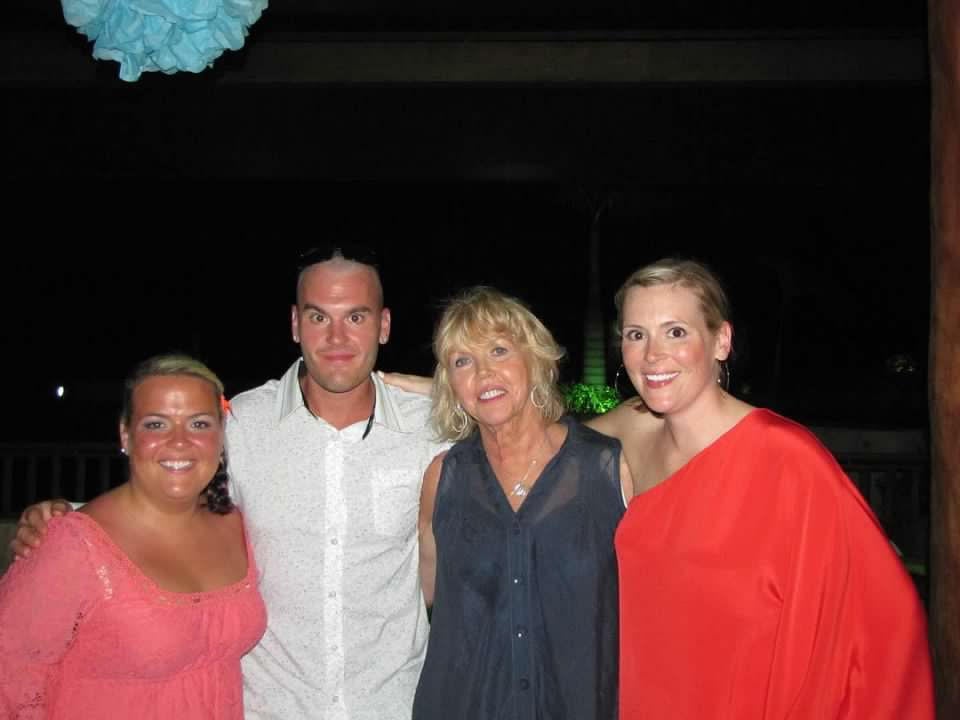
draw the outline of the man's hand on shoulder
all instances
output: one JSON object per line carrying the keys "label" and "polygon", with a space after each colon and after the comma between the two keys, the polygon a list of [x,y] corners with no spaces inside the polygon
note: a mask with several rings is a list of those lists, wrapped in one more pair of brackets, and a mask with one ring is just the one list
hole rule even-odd
{"label": "man's hand on shoulder", "polygon": [[386,373],[378,371],[379,376],[387,384],[392,385],[406,391],[425,396],[429,396],[431,392],[432,378],[416,375],[397,373]]}
{"label": "man's hand on shoulder", "polygon": [[14,560],[29,557],[31,550],[39,547],[46,532],[48,523],[53,517],[65,515],[74,509],[68,501],[60,499],[59,500],[45,501],[30,506],[24,510],[19,519],[16,534],[9,544]]}

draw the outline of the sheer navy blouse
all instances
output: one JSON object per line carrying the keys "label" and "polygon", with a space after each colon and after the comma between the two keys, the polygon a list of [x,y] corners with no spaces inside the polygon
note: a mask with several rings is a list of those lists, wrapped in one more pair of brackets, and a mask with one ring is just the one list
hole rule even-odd
{"label": "sheer navy blouse", "polygon": [[565,418],[568,435],[563,445],[546,467],[517,512],[513,511],[492,470],[477,434],[453,446],[444,460],[434,511],[433,530],[437,545],[437,578],[428,650],[413,709],[413,720],[613,720],[617,711],[618,624],[617,569],[613,543],[614,532],[624,510],[619,477],[620,443]]}

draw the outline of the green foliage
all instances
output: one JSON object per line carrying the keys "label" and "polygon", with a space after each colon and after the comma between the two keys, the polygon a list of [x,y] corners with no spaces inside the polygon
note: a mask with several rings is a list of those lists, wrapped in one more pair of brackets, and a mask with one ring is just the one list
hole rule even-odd
{"label": "green foliage", "polygon": [[562,388],[567,406],[570,412],[575,415],[599,415],[605,413],[618,405],[621,400],[616,390],[608,385],[590,385],[582,383],[577,383]]}

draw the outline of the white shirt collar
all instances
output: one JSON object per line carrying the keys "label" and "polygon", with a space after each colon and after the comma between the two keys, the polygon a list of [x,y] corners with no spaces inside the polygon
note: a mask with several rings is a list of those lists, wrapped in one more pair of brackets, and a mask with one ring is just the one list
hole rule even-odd
{"label": "white shirt collar", "polygon": [[[395,432],[408,433],[414,432],[421,427],[412,427],[404,417],[393,397],[394,390],[386,385],[374,371],[371,376],[376,395],[374,414],[374,424],[380,424]],[[299,369],[303,358],[299,358],[285,373],[280,380],[277,396],[277,421],[282,421],[299,409],[309,412],[305,405],[302,390],[299,383]]]}

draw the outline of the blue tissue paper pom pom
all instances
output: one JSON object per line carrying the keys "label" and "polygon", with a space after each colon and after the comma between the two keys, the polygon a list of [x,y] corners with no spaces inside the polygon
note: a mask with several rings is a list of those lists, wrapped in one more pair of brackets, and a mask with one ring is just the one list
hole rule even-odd
{"label": "blue tissue paper pom pom", "polygon": [[93,54],[95,58],[120,62],[120,79],[136,82],[142,72],[153,71],[172,73],[183,70],[197,72],[204,70],[227,49],[236,50],[242,47],[249,27],[258,20],[267,5],[267,0],[62,0],[65,20],[94,42]]}

